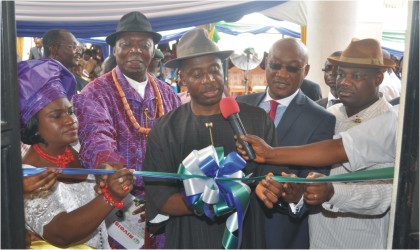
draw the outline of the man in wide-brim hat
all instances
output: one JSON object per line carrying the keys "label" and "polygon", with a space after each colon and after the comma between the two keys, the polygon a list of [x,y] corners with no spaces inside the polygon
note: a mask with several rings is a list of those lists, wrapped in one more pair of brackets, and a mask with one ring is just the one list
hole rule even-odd
{"label": "man in wide-brim hat", "polygon": [[[233,51],[220,51],[216,44],[209,39],[207,31],[200,28],[196,28],[189,31],[182,36],[177,47],[177,58],[167,62],[165,66],[179,69],[179,78],[187,87],[191,97],[191,101],[174,110],[160,119],[155,125],[150,134],[143,170],[176,173],[180,163],[194,150],[200,150],[209,146],[223,147],[225,155],[235,150],[234,135],[229,123],[221,114],[219,103],[222,97],[224,84],[223,62]],[[227,211],[224,215],[215,216],[213,220],[209,218],[211,211],[206,215],[202,215],[205,211],[199,207],[193,207],[191,203],[187,203],[187,199],[183,194],[184,190],[187,197],[191,197],[191,193],[184,189],[183,183],[170,180],[155,180],[145,178],[146,200],[147,220],[152,221],[159,213],[168,214],[170,218],[165,225],[166,240],[164,248],[181,249],[237,248],[232,243],[236,241],[232,237],[234,232],[227,231],[226,219],[232,214],[232,210]],[[274,124],[262,109],[239,103],[241,117],[244,128],[250,133],[256,133],[272,145],[274,136]],[[251,171],[260,167],[251,161],[244,170],[247,174]],[[255,232],[251,224],[247,224],[247,229],[262,236],[261,232]],[[256,240],[250,235],[243,235],[243,239]],[[213,211],[218,213],[222,211]]]}
{"label": "man in wide-brim hat", "polygon": [[[106,38],[107,43],[113,47],[117,65],[114,69],[89,83],[78,96],[74,98],[74,104],[75,112],[79,120],[79,130],[81,145],[79,157],[84,166],[90,168],[104,168],[108,166],[118,169],[124,167],[142,170],[146,147],[147,135],[157,119],[180,105],[180,100],[170,86],[147,73],[147,69],[153,57],[156,43],[160,41],[161,35],[153,31],[150,22],[142,13],[135,11],[123,16],[119,21],[115,32]],[[144,195],[143,182],[139,177],[134,184],[133,194],[143,199]],[[154,248],[161,248],[154,241],[160,238],[155,235],[149,247]]]}
{"label": "man in wide-brim hat", "polygon": [[[341,183],[319,184],[306,184],[305,201],[312,205],[322,204],[323,211],[309,216],[310,239],[310,248],[325,249],[358,249],[363,248],[384,249],[386,245],[392,188],[392,182],[378,182],[374,183]],[[328,60],[338,65],[337,80],[337,93],[342,103],[331,106],[328,110],[336,116],[336,137],[340,137],[340,133],[385,113],[391,112],[392,107],[380,94],[378,88],[384,78],[382,70],[393,66],[395,62],[383,58],[380,43],[374,39],[353,39],[349,45],[339,57],[329,57]],[[376,145],[373,138],[370,142],[350,148],[346,148],[347,155],[358,155],[361,160],[380,157],[375,149]],[[329,175],[336,175],[350,172],[348,163],[334,165]],[[390,143],[394,138],[395,133],[384,133],[383,137],[388,137]],[[381,168],[387,165],[373,163],[369,167]],[[378,124],[377,129],[381,129],[380,125],[396,127],[396,124]],[[385,144],[384,148],[392,149]],[[390,156],[396,152],[389,152]]]}

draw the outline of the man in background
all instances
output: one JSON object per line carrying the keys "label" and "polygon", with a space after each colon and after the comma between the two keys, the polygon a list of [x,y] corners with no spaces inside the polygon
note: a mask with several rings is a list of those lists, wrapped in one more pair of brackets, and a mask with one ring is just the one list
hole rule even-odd
{"label": "man in background", "polygon": [[[324,79],[325,83],[330,89],[328,96],[328,97],[322,99],[317,101],[318,104],[325,108],[328,108],[333,105],[341,102],[338,98],[336,87],[337,70],[337,66],[326,60],[326,61],[322,70],[324,73]],[[329,56],[340,56],[342,52],[341,51],[337,51],[333,53]]]}
{"label": "man in background", "polygon": [[65,67],[71,71],[76,79],[77,84],[76,87],[76,91],[79,92],[86,86],[88,82],[78,75],[74,73],[75,68],[78,66],[78,62],[81,56],[82,50],[77,40],[74,35],[70,32],[64,29],[51,29],[44,34],[43,39],[45,57],[50,57],[62,63]]}
{"label": "man in background", "polygon": [[29,59],[39,59],[44,57],[44,51],[42,38],[34,38],[35,46],[30,49]]}

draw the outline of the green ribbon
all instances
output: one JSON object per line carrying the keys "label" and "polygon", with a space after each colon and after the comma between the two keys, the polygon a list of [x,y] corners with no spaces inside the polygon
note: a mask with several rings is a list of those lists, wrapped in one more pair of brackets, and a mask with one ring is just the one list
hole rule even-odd
{"label": "green ribbon", "polygon": [[[293,177],[273,176],[272,178],[278,182],[299,183],[312,183],[347,182],[360,182],[365,181],[384,180],[393,179],[394,167],[387,167],[385,168],[376,169],[370,170],[365,170],[354,172],[348,173],[322,177],[310,179],[298,177]],[[258,176],[260,177],[242,178],[220,178],[217,180],[221,181],[240,180],[244,182],[260,181],[266,177],[264,176]]]}

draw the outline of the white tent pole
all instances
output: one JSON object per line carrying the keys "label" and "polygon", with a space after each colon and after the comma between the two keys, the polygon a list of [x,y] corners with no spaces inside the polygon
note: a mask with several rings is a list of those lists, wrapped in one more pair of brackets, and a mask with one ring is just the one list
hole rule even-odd
{"label": "white tent pole", "polygon": [[323,68],[326,59],[333,51],[342,50],[350,43],[351,38],[355,36],[357,25],[358,0],[355,1],[307,1],[308,14],[307,21],[307,44],[309,55],[309,63],[311,67],[307,78],[316,82],[321,86],[323,97],[328,97],[329,88],[324,84],[324,75],[321,69]]}

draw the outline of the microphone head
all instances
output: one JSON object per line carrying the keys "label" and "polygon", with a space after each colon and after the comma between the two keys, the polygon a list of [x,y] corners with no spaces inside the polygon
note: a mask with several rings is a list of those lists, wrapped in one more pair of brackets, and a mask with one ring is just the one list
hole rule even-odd
{"label": "microphone head", "polygon": [[239,108],[238,104],[234,98],[230,97],[226,97],[220,100],[219,106],[223,117],[226,119],[232,115],[240,112],[240,108]]}

